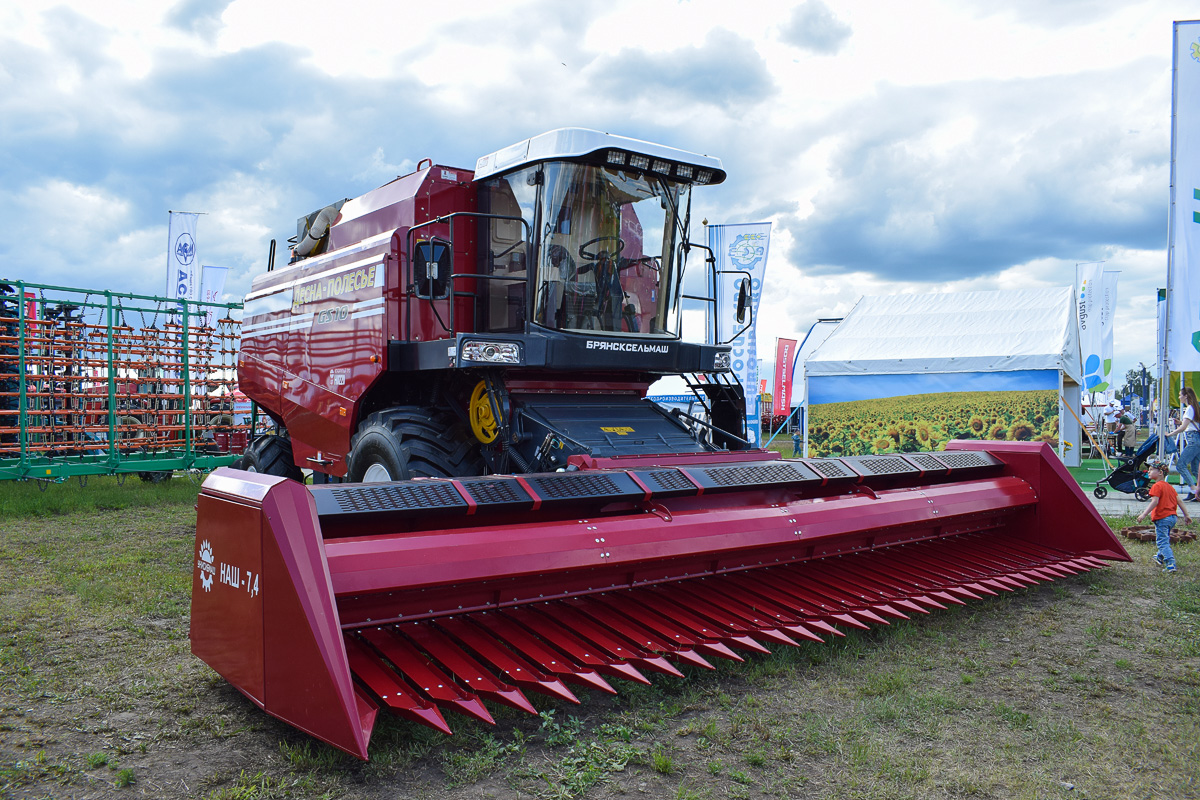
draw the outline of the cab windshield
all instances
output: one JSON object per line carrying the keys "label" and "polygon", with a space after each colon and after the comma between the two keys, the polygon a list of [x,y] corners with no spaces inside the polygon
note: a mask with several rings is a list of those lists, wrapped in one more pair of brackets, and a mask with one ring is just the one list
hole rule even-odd
{"label": "cab windshield", "polygon": [[[681,263],[677,263],[682,226],[679,209],[687,207],[689,185],[617,169],[564,162],[550,162],[513,172],[486,182],[480,194],[481,234],[480,330],[499,332],[524,331],[527,321],[556,330],[628,336],[677,337]],[[534,241],[526,241],[526,233],[531,231]]]}
{"label": "cab windshield", "polygon": [[534,288],[534,319],[537,324],[557,330],[615,333],[624,335],[675,336],[678,269],[675,259],[680,203],[686,203],[689,186],[622,170],[589,165],[558,162],[544,165],[537,252],[539,261]]}

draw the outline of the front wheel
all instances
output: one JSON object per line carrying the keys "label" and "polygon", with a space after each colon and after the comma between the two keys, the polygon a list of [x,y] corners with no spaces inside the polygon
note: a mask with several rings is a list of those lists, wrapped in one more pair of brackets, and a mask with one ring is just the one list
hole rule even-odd
{"label": "front wheel", "polygon": [[274,434],[268,434],[258,437],[235,464],[245,471],[289,478],[302,482],[304,478],[303,472],[295,465],[290,440],[286,437]]}
{"label": "front wheel", "polygon": [[1107,495],[1107,491],[1106,487],[1102,486],[1096,486],[1093,492],[1094,496],[1098,499],[1104,499]]}
{"label": "front wheel", "polygon": [[1150,498],[1149,490],[1144,487],[1138,487],[1134,493],[1135,499],[1141,502],[1147,502]]}
{"label": "front wheel", "polygon": [[437,477],[446,478],[481,475],[484,467],[474,439],[466,427],[446,412],[430,408],[411,406],[400,406],[373,413],[361,425],[351,442],[347,476],[350,481],[369,483],[387,482],[419,477]]}

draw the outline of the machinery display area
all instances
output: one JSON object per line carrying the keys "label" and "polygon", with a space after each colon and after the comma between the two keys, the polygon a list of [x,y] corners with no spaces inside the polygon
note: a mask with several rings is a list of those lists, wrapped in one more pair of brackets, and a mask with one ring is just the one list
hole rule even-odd
{"label": "machinery display area", "polygon": [[239,335],[240,304],[209,304],[106,291],[97,291],[0,280],[0,480],[51,480],[98,474],[137,474],[152,482],[169,476],[173,470],[211,469],[232,463],[248,444],[249,425],[235,420],[232,405],[233,370]]}
{"label": "machinery display area", "polygon": [[[830,636],[1100,567],[1128,556],[1050,448],[1042,443],[951,442],[946,452],[792,460],[747,445],[743,388],[731,376],[728,343],[685,343],[680,335],[682,301],[690,298],[750,326],[749,280],[716,271],[711,251],[689,241],[692,189],[725,180],[719,159],[583,129],[561,129],[482,156],[473,171],[422,161],[415,173],[300,218],[290,263],[256,278],[248,295],[237,366],[240,386],[275,422],[277,432],[254,439],[237,469],[218,469],[205,481],[198,503],[190,632],[193,651],[263,710],[359,758],[367,758],[370,735],[380,708],[450,733],[443,709],[491,722],[485,701],[533,711],[527,691],[575,702],[570,684],[613,692],[612,679],[648,682],[647,673],[664,673]],[[646,399],[648,385],[664,375],[683,375],[702,413],[673,412]],[[690,255],[711,286],[736,278],[735,297],[685,296],[682,273]]]}

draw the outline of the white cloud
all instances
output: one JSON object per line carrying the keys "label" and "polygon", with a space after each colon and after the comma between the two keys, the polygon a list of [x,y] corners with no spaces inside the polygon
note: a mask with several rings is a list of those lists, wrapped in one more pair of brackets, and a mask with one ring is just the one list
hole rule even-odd
{"label": "white cloud", "polygon": [[732,13],[724,0],[663,0],[468,2],[451,7],[373,2],[342,4],[241,0],[213,5],[187,0],[167,6],[142,0],[28,0],[0,5],[0,214],[29,235],[0,244],[7,270],[66,283],[140,290],[160,284],[167,208],[202,209],[202,259],[235,267],[229,290],[240,292],[265,261],[267,241],[292,235],[296,217],[338,198],[359,194],[411,169],[420,158],[469,167],[479,155],[551,127],[582,124],[715,155],[724,160],[730,180],[695,196],[694,216],[715,222],[776,221],[762,339],[806,329],[816,317],[846,313],[860,294],[1068,282],[1074,261],[1106,258],[1122,270],[1117,326],[1118,365],[1152,354],[1149,295],[1164,274],[1171,20],[1195,16],[1190,4],[1179,2],[986,2],[812,0],[803,6],[827,24],[828,38],[798,49],[782,35],[798,4],[784,0],[762,0]]}

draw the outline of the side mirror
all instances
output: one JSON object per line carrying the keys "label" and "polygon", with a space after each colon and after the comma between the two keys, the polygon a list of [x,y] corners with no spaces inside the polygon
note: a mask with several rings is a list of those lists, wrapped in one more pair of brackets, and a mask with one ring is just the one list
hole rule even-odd
{"label": "side mirror", "polygon": [[739,324],[744,323],[751,298],[750,282],[748,278],[742,278],[739,282],[737,306],[736,309],[736,319]]}

